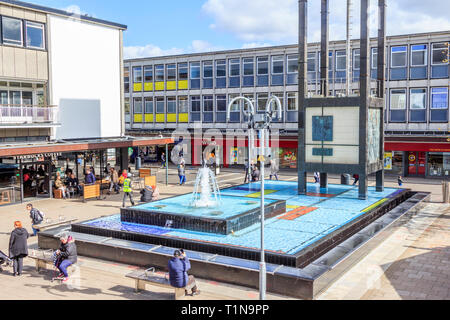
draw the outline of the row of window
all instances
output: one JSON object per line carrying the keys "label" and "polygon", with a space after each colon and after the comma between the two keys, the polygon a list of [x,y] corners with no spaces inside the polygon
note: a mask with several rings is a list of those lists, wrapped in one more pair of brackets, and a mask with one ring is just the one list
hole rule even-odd
{"label": "row of window", "polygon": [[45,49],[45,24],[30,21],[21,19],[13,18],[5,16],[0,16],[1,24],[1,44],[24,47],[28,48],[37,49]]}
{"label": "row of window", "polygon": [[[215,77],[215,88],[255,86],[254,75],[258,77],[256,85],[268,86],[268,74],[272,75],[271,85],[284,85],[284,75],[287,74],[286,84],[297,84],[298,62],[298,54],[285,55],[255,57],[235,58],[228,59],[228,64],[226,59],[196,62],[149,66],[137,66],[132,68],[133,91],[153,91],[153,82],[161,84],[159,88],[155,87],[155,91],[164,90],[188,89],[188,78],[190,82],[189,89],[204,89],[213,88]],[[431,47],[431,66],[448,66],[449,47],[447,43],[433,43]],[[428,44],[410,46],[410,67],[426,67],[428,63]],[[407,58],[408,46],[396,46],[391,48],[390,63],[391,69],[406,68],[408,64]],[[336,77],[345,77],[347,55],[345,49],[334,52],[335,61],[333,65],[333,51],[329,52],[329,64],[331,69],[336,71]],[[307,70],[310,75],[318,72],[320,63],[320,52],[309,52],[308,57]],[[360,71],[360,49],[353,49],[353,71]],[[371,48],[371,70],[377,70],[378,48]],[[125,92],[129,92],[130,84],[130,69],[125,67]],[[448,69],[436,74],[432,77],[448,77]],[[426,74],[422,76],[416,72],[410,78],[427,78]],[[397,78],[402,76],[394,73],[392,77]],[[176,81],[185,82],[180,85],[176,86]],[[170,88],[168,82],[174,82]],[[167,82],[167,87],[164,87],[164,82]],[[227,82],[227,71],[228,73],[228,85]]]}

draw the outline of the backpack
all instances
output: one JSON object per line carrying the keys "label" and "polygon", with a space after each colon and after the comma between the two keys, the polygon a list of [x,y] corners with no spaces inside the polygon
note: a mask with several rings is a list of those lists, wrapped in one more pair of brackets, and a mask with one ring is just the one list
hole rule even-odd
{"label": "backpack", "polygon": [[43,221],[45,216],[45,214],[39,210],[38,209],[34,209],[35,211],[34,217],[36,222],[39,223]]}

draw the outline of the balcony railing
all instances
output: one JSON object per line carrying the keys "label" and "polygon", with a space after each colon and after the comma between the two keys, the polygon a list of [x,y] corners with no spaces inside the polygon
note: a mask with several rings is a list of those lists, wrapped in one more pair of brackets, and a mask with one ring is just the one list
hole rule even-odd
{"label": "balcony railing", "polygon": [[25,105],[20,105],[0,104],[0,124],[51,124],[56,123],[57,118],[58,106],[47,106]]}

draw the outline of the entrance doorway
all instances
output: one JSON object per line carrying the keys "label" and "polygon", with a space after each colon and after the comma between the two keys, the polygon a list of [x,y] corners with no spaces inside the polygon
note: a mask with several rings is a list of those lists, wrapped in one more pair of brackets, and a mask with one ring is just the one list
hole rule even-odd
{"label": "entrance doorway", "polygon": [[37,161],[35,162],[30,162],[20,163],[19,166],[22,199],[33,198],[50,198],[51,168],[51,161]]}
{"label": "entrance doorway", "polygon": [[411,176],[425,176],[426,172],[426,152],[409,152],[408,155],[408,175]]}

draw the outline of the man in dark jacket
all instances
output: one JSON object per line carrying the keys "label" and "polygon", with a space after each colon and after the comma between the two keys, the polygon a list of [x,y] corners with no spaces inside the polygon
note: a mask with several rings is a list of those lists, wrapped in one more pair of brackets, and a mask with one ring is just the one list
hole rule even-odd
{"label": "man in dark jacket", "polygon": [[92,171],[92,170],[93,169],[89,170],[90,169],[86,170],[85,184],[87,185],[91,185],[95,184],[96,180],[95,176]]}
{"label": "man in dark jacket", "polygon": [[23,258],[28,256],[28,249],[27,240],[29,236],[27,230],[22,227],[22,223],[19,220],[14,223],[14,229],[11,234],[9,244],[9,256],[13,261],[13,276],[19,276],[22,274],[23,266]]}
{"label": "man in dark jacket", "polygon": [[32,204],[30,203],[31,204],[27,204],[26,209],[29,211],[31,220],[32,220],[32,224],[33,236],[36,236],[39,229],[38,229],[34,227],[40,224],[41,224],[44,219],[44,217],[43,213],[38,210],[39,209],[34,208]]}
{"label": "man in dark jacket", "polygon": [[77,249],[73,238],[66,234],[61,236],[60,240],[61,242],[60,249],[55,252],[57,256],[59,261],[57,266],[61,273],[58,277],[63,282],[67,282],[68,278],[67,268],[71,265],[77,263]]}
{"label": "man in dark jacket", "polygon": [[189,290],[192,290],[192,295],[196,295],[200,294],[200,290],[197,288],[194,276],[188,276],[187,271],[191,268],[189,260],[183,250],[184,249],[175,250],[173,258],[169,260],[168,266],[169,272],[169,280],[172,287],[179,288],[185,288],[186,296]]}

